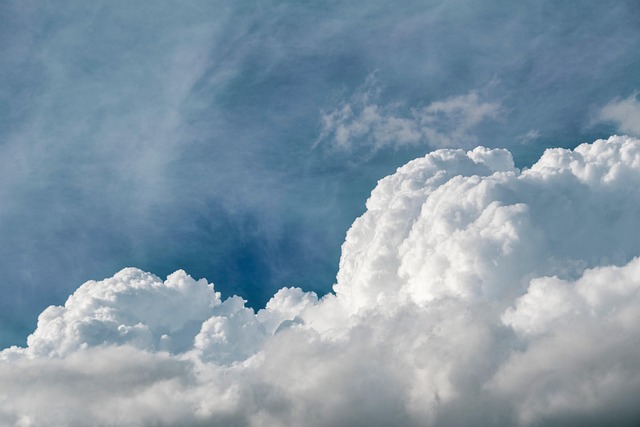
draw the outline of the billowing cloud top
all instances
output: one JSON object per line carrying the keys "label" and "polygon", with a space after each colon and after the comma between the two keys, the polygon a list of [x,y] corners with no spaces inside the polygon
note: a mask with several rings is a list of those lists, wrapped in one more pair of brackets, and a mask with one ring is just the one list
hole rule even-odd
{"label": "billowing cloud top", "polygon": [[62,306],[44,310],[26,348],[10,348],[0,353],[0,419],[5,426],[162,425],[340,426],[353,425],[638,425],[640,415],[634,397],[640,393],[640,360],[637,356],[640,330],[640,240],[636,232],[640,211],[640,139],[613,137],[569,150],[549,149],[531,169],[517,170],[508,151],[477,148],[471,151],[440,150],[411,162],[378,183],[367,203],[367,212],[353,223],[344,244],[335,292],[322,298],[294,287],[279,290],[264,308],[256,313],[239,297],[223,299],[206,280],[196,281],[180,270],[164,280],[136,269],[126,269],[105,281],[84,283]]}

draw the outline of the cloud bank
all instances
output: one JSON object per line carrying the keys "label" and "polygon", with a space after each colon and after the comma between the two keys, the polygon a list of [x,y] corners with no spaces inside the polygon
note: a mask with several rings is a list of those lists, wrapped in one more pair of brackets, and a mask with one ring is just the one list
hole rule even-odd
{"label": "cloud bank", "polygon": [[344,242],[335,292],[322,298],[298,288],[283,288],[256,314],[240,297],[223,298],[207,280],[195,280],[180,270],[164,280],[131,267],[108,279],[84,283],[62,306],[45,309],[25,348],[12,347],[0,353],[0,421],[6,426],[146,426],[227,426],[488,425],[638,425],[640,415],[634,397],[640,393],[640,326],[640,240],[635,232],[640,212],[640,139],[618,136],[569,149],[549,149],[530,169],[516,170],[509,152],[501,149],[439,150],[410,162],[379,182],[367,203],[367,212],[354,222]]}

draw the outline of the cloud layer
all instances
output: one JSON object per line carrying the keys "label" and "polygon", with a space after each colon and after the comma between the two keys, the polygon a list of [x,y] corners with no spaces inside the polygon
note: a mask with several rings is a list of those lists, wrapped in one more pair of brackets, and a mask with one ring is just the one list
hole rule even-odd
{"label": "cloud layer", "polygon": [[297,288],[282,288],[257,314],[239,297],[222,298],[213,285],[178,271],[164,280],[130,267],[103,281],[85,283],[60,307],[50,307],[42,313],[26,348],[11,347],[0,354],[0,421],[6,426],[161,425],[315,426],[396,425],[635,425],[640,419],[634,397],[640,393],[640,362],[637,357],[640,329],[640,239],[635,232],[640,212],[640,139],[613,137],[569,150],[549,149],[530,169],[516,170],[508,150],[439,150],[409,163],[378,183],[367,203],[367,212],[354,222],[344,242],[335,292],[322,298]]}

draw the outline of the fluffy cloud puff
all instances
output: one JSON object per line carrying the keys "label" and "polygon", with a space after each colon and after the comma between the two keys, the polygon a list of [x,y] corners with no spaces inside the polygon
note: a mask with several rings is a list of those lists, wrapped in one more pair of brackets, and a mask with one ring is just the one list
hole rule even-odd
{"label": "fluffy cloud puff", "polygon": [[638,425],[640,415],[634,397],[640,393],[640,258],[640,239],[635,232],[640,214],[640,139],[614,137],[568,150],[549,149],[531,169],[517,170],[506,150],[440,150],[413,161],[379,182],[367,203],[367,212],[355,221],[344,243],[335,292],[320,299],[297,288],[283,288],[257,314],[238,297],[223,299],[206,280],[196,281],[180,270],[164,280],[135,269],[125,269],[106,281],[84,283],[64,305],[44,310],[26,348],[11,348],[0,353],[0,419],[6,426],[159,425],[325,426],[390,425]]}
{"label": "fluffy cloud puff", "polygon": [[611,122],[615,124],[617,129],[621,132],[637,136],[640,135],[640,102],[638,98],[638,92],[636,92],[624,99],[617,98],[611,101],[600,110],[598,115],[595,117],[595,121],[607,122]]}

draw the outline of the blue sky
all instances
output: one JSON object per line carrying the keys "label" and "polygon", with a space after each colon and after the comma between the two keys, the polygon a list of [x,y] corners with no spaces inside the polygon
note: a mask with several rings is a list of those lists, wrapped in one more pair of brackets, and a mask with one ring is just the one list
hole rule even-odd
{"label": "blue sky", "polygon": [[23,344],[45,306],[62,303],[84,280],[105,278],[130,265],[164,276],[182,267],[195,277],[205,277],[226,294],[238,294],[259,308],[282,286],[294,285],[323,294],[335,283],[341,244],[352,221],[364,212],[366,200],[377,181],[410,160],[438,148],[507,147],[519,166],[531,165],[548,146],[571,147],[617,132],[625,123],[616,105],[635,107],[640,81],[640,7],[636,1],[530,2],[489,1],[323,2],[160,1],[156,2],[95,1],[46,2],[8,0],[0,5],[0,330],[0,345]]}

